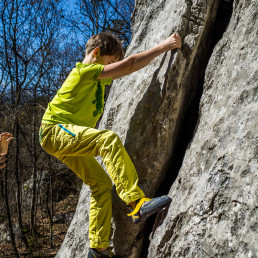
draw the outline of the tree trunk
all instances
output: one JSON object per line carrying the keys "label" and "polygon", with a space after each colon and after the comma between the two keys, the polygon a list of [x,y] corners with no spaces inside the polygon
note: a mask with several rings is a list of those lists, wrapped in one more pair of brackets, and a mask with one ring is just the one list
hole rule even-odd
{"label": "tree trunk", "polygon": [[15,235],[13,231],[13,227],[11,217],[9,205],[8,196],[8,189],[7,182],[8,176],[7,169],[4,169],[4,188],[5,206],[6,212],[8,221],[9,231],[10,236],[12,245],[15,255],[15,257],[19,257],[19,254],[16,245],[15,239]]}
{"label": "tree trunk", "polygon": [[16,119],[16,133],[15,138],[16,138],[15,157],[15,177],[17,188],[16,193],[17,203],[18,221],[21,238],[26,248],[28,248],[28,243],[25,234],[22,221],[22,217],[21,198],[21,186],[19,170],[20,170],[19,163],[19,124],[17,117]]}
{"label": "tree trunk", "polygon": [[33,94],[33,115],[32,120],[33,118],[32,125],[32,154],[33,174],[33,182],[32,193],[31,212],[30,224],[31,234],[34,235],[35,233],[35,224],[36,210],[37,206],[36,204],[37,200],[36,196],[37,186],[37,167],[36,162],[37,164],[36,149],[36,116],[35,112],[36,104],[36,86],[35,86]]}
{"label": "tree trunk", "polygon": [[[49,161],[49,178],[50,176],[48,183],[47,190],[46,207],[49,221],[50,225],[50,245],[52,249],[53,247],[53,211],[54,213],[53,204],[53,180],[52,175],[51,162],[52,158],[50,156]],[[50,208],[49,206],[49,202],[50,201]],[[50,200],[49,200],[49,196],[50,196]]]}

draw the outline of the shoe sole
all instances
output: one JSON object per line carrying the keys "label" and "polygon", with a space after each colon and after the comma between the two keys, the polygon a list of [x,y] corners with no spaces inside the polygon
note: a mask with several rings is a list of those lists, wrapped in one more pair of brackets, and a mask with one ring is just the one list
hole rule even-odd
{"label": "shoe sole", "polygon": [[137,224],[141,223],[143,222],[152,215],[156,213],[165,207],[169,205],[172,201],[172,199],[168,197],[168,198],[161,203],[160,204],[159,206],[158,206],[154,209],[149,212],[142,215],[140,214],[141,217],[139,217],[141,218],[133,223]]}

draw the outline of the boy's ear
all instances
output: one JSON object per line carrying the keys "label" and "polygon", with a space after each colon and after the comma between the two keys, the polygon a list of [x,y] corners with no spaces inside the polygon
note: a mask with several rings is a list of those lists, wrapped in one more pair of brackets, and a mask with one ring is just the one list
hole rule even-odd
{"label": "boy's ear", "polygon": [[100,49],[101,48],[97,47],[93,50],[93,57],[96,57],[100,55]]}

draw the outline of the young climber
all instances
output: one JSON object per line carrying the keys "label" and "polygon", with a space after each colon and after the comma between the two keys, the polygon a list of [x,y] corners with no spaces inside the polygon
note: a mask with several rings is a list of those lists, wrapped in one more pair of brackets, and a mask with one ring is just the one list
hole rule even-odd
{"label": "young climber", "polygon": [[[138,186],[138,176],[133,164],[117,134],[108,130],[98,130],[94,128],[103,111],[105,85],[110,85],[111,81],[134,72],[144,67],[153,59],[166,51],[181,47],[181,38],[176,33],[151,49],[141,53],[133,55],[123,59],[123,51],[121,43],[112,34],[104,32],[94,36],[86,43],[86,56],[82,63],[78,62],[53,99],[49,104],[43,117],[39,135],[41,146],[50,154],[61,160],[89,186],[92,192],[90,204],[89,221],[89,229],[90,249],[88,257],[120,257],[114,256],[109,247],[109,238],[111,226],[112,200],[111,195],[112,183],[109,176],[115,184],[118,195],[132,210],[131,216],[134,223],[139,223],[146,220],[149,216],[158,211],[171,202],[170,198],[166,196],[159,197],[152,199],[145,198],[143,191]],[[95,156],[101,156],[108,172],[109,177],[96,160]]]}
{"label": "young climber", "polygon": [[0,134],[0,169],[4,168],[5,166],[6,168],[6,163],[4,163],[6,160],[6,155],[8,151],[8,147],[10,142],[13,138],[11,133],[7,132]]}

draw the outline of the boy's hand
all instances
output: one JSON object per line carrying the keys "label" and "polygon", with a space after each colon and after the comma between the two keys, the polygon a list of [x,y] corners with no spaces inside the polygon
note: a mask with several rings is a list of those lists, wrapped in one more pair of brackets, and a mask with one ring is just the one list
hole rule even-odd
{"label": "boy's hand", "polygon": [[8,150],[8,147],[10,142],[13,138],[11,133],[6,132],[1,134],[0,135],[0,154],[7,154]]}
{"label": "boy's hand", "polygon": [[168,38],[164,41],[159,44],[167,51],[170,50],[177,48],[181,48],[181,37],[175,33],[173,34]]}

